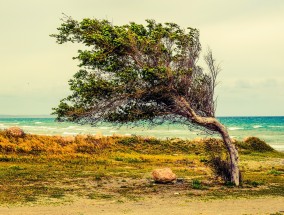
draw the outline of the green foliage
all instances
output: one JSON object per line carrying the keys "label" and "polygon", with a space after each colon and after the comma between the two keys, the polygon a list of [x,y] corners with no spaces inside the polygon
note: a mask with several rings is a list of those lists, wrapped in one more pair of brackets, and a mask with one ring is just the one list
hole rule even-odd
{"label": "green foliage", "polygon": [[284,171],[279,171],[275,169],[273,169],[269,171],[268,174],[271,174],[275,176],[283,175],[284,173]]}
{"label": "green foliage", "polygon": [[195,178],[192,182],[192,188],[195,189],[202,189],[203,187],[201,181],[200,181],[196,179]]}
{"label": "green foliage", "polygon": [[224,145],[223,143],[222,145],[222,141],[215,139],[209,139],[205,141],[205,145],[206,151],[208,155],[208,160],[207,164],[210,166],[213,171],[215,175],[221,177],[224,181],[226,183],[230,182],[231,178],[230,163],[229,157]]}
{"label": "green foliage", "polygon": [[121,26],[116,26],[106,20],[91,19],[87,18],[79,22],[66,16],[56,34],[51,35],[60,45],[67,42],[80,43],[86,46],[86,50],[79,50],[78,55],[74,58],[80,61],[80,69],[69,82],[72,94],[61,101],[58,107],[53,109],[57,119],[63,121],[72,121],[82,123],[95,123],[102,121],[121,123],[135,122],[141,120],[153,120],[157,118],[166,118],[181,120],[185,117],[182,108],[175,102],[178,97],[184,97],[196,112],[203,116],[214,116],[213,83],[212,77],[206,73],[196,64],[202,47],[199,42],[199,30],[192,28],[183,29],[175,23],[158,23],[153,20],[147,20],[145,25],[132,22]]}
{"label": "green foliage", "polygon": [[266,152],[273,151],[275,150],[264,141],[259,139],[260,138],[254,137],[248,137],[247,139],[242,142],[238,143],[238,144],[241,148],[246,149],[251,151],[262,152]]}
{"label": "green foliage", "polygon": [[132,136],[134,137],[124,138],[120,140],[119,141],[120,144],[128,146],[132,146],[140,142],[139,138],[136,136]]}
{"label": "green foliage", "polygon": [[244,184],[249,185],[251,185],[253,187],[258,187],[264,184],[264,182],[262,181],[255,181],[248,180],[244,181]]}

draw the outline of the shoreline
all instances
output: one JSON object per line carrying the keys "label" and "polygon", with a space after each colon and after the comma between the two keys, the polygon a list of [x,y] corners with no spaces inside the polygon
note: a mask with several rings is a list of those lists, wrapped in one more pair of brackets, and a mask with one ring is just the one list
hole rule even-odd
{"label": "shoreline", "polygon": [[[66,134],[59,134],[41,133],[25,132],[25,127],[20,127],[16,126],[19,124],[17,124],[13,127],[17,127],[23,130],[26,134],[34,136],[44,136],[54,138],[60,137],[62,138],[73,139],[77,137],[81,138],[85,138],[89,136],[96,138],[100,138],[105,137],[105,138],[110,137],[134,137],[155,139],[163,141],[166,140],[176,140],[178,139],[186,141],[193,141],[197,142],[201,141],[201,142],[207,139],[215,138],[217,139],[221,139],[220,137],[215,135],[197,136],[186,138],[171,137],[167,137],[161,138],[153,136],[138,135],[134,134],[124,134],[114,133],[107,135],[106,135],[101,132],[93,133],[86,133]],[[265,142],[277,151],[280,152],[284,152],[284,143],[282,144],[275,144],[267,142]],[[237,138],[231,137],[233,142],[241,142],[248,138],[253,136],[247,136],[244,138]],[[6,131],[4,130],[8,128],[0,128],[0,132]]]}
{"label": "shoreline", "polygon": [[[33,134],[70,136],[77,135],[89,135],[101,134],[105,136],[111,136],[114,134],[122,135],[151,136],[160,139],[180,138],[186,140],[192,140],[195,138],[211,137],[195,129],[189,131],[187,127],[180,124],[176,124],[166,123],[162,125],[150,127],[144,127],[138,124],[134,127],[123,126],[119,128],[110,124],[102,124],[94,127],[86,125],[80,125],[72,123],[62,123],[54,122],[54,119],[50,118],[35,118],[31,119],[23,118],[19,119],[7,118],[5,119],[0,119],[0,129],[4,129],[13,126],[18,126],[25,130],[25,132]],[[231,137],[240,141],[249,136],[255,136],[260,138],[280,151],[284,151],[284,117],[248,117],[244,118],[236,117],[225,117],[220,120],[229,129],[229,133]]]}

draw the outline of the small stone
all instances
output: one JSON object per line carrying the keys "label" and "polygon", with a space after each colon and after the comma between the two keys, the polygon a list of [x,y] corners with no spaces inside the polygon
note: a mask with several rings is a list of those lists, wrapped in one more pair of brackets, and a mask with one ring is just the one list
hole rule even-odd
{"label": "small stone", "polygon": [[177,192],[175,192],[174,195],[179,195],[179,193]]}
{"label": "small stone", "polygon": [[163,183],[167,183],[172,182],[177,179],[176,174],[174,174],[170,168],[164,168],[162,169],[157,169],[153,170],[152,174],[153,178],[156,181],[154,182]]}
{"label": "small stone", "polygon": [[184,182],[184,178],[177,178],[176,181],[176,183],[183,184]]}
{"label": "small stone", "polygon": [[8,128],[4,131],[8,132],[6,133],[14,137],[24,137],[25,135],[24,131],[20,128],[18,127],[11,127],[9,128]]}

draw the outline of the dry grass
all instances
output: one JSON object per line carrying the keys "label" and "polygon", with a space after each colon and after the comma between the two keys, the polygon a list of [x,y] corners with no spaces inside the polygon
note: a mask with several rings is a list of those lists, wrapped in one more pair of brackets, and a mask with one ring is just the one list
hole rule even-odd
{"label": "dry grass", "polygon": [[[262,152],[246,149],[250,148],[244,143],[239,143],[241,154],[241,168],[243,172],[244,180],[243,186],[239,188],[234,188],[227,186],[213,175],[207,164],[208,155],[206,151],[205,142],[213,141],[222,148],[220,140],[190,141],[174,139],[166,140],[159,140],[151,138],[133,137],[103,137],[85,136],[67,137],[53,136],[27,135],[22,138],[17,138],[7,135],[4,131],[0,131],[0,204],[40,204],[48,202],[58,202],[71,201],[75,198],[104,199],[110,199],[120,201],[134,200],[151,197],[151,195],[166,196],[178,193],[186,198],[191,195],[200,198],[222,198],[229,197],[265,195],[283,196],[284,178],[283,171],[284,154],[273,151]],[[159,167],[171,167],[178,177],[183,178],[183,183],[168,185],[156,185],[151,179],[151,171]]]}

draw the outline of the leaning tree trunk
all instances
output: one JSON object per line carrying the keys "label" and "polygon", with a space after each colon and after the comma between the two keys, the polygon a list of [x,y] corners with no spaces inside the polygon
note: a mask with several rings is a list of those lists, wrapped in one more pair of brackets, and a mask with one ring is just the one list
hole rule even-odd
{"label": "leaning tree trunk", "polygon": [[222,137],[222,138],[227,149],[230,157],[230,164],[231,182],[233,183],[237,186],[239,186],[240,180],[240,173],[238,165],[239,159],[238,152],[234,144],[233,144],[231,139],[227,130],[221,123],[216,120],[216,124],[215,125],[220,128],[219,129],[218,131]]}
{"label": "leaning tree trunk", "polygon": [[235,184],[237,186],[239,186],[240,182],[240,173],[238,165],[239,159],[238,152],[234,144],[233,144],[228,132],[224,125],[219,122],[216,118],[212,117],[202,117],[196,114],[187,101],[182,97],[177,100],[176,99],[177,104],[181,107],[182,111],[182,113],[194,123],[195,123],[212,131],[217,132],[220,134],[228,151],[230,158],[230,164],[231,182]]}

